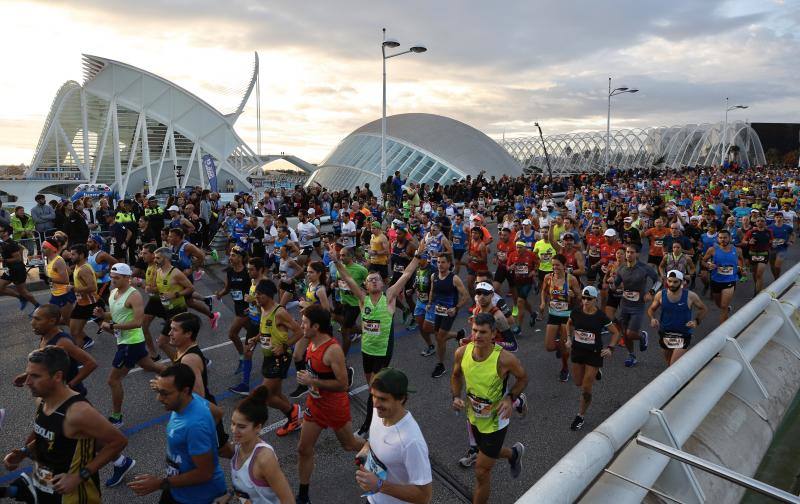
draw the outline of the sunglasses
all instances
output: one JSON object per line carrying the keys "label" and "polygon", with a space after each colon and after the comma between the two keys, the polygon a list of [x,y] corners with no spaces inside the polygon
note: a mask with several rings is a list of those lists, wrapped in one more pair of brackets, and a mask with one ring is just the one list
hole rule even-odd
{"label": "sunglasses", "polygon": [[589,296],[582,296],[582,300],[587,300],[592,301],[596,299],[595,297]]}

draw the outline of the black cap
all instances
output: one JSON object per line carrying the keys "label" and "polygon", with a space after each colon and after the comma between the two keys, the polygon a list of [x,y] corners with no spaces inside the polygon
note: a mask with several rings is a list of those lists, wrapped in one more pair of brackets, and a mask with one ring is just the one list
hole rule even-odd
{"label": "black cap", "polygon": [[408,379],[404,372],[397,369],[387,367],[378,372],[372,379],[372,386],[382,392],[390,394],[394,396],[403,396],[417,391],[408,386]]}

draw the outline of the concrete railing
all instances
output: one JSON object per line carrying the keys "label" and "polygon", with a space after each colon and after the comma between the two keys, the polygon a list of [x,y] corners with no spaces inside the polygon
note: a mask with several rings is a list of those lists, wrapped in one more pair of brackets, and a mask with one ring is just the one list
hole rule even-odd
{"label": "concrete railing", "polygon": [[753,475],[768,448],[785,412],[800,388],[800,284],[800,267],[798,263],[694,346],[679,360],[659,375],[592,432],[588,434],[521,497],[517,503],[612,502],[616,504],[647,502],[739,502],[745,489],[635,443],[636,435],[642,435],[747,476]]}

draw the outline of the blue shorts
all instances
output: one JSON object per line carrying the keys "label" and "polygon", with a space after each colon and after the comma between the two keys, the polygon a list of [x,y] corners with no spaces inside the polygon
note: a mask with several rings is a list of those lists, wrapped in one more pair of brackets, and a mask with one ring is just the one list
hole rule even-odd
{"label": "blue shorts", "polygon": [[76,302],[76,297],[73,291],[70,291],[65,294],[58,296],[51,295],[49,302],[49,304],[53,304],[61,308],[68,304]]}
{"label": "blue shorts", "polygon": [[518,297],[525,299],[528,298],[533,286],[532,282],[526,284],[515,284],[516,289]]}
{"label": "blue shorts", "polygon": [[133,344],[121,344],[117,345],[117,350],[112,363],[112,367],[119,369],[124,368],[133,369],[140,360],[149,355],[146,344],[143,340],[142,342]]}
{"label": "blue shorts", "polygon": [[431,323],[435,323],[435,314],[433,306],[429,308],[427,307],[427,303],[417,300],[414,311],[414,317],[424,316],[424,320],[425,320]]}

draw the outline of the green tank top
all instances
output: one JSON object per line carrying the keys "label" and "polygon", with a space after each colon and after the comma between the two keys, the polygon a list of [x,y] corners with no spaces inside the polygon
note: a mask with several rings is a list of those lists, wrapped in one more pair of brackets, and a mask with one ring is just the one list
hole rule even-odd
{"label": "green tank top", "polygon": [[466,405],[468,420],[473,425],[482,433],[492,433],[500,430],[508,425],[509,420],[500,418],[498,411],[499,405],[505,394],[505,381],[497,373],[498,360],[502,349],[498,345],[494,346],[491,354],[484,361],[477,361],[473,359],[474,343],[468,343],[463,354],[461,365],[466,384],[467,400],[468,404]]}
{"label": "green tank top", "polygon": [[361,312],[362,324],[362,353],[369,355],[382,357],[387,355],[389,347],[393,315],[388,309],[387,298],[385,294],[382,294],[377,304],[373,304],[370,294],[364,297],[364,306]]}
{"label": "green tank top", "polygon": [[157,270],[156,277],[156,282],[161,302],[165,309],[165,310],[170,311],[186,307],[186,300],[182,295],[175,298],[167,298],[165,294],[177,293],[184,289],[179,285],[173,284],[171,283],[173,271],[177,268],[172,267],[165,276],[160,269]]}
{"label": "green tank top", "polygon": [[[111,293],[109,300],[109,306],[113,322],[117,324],[121,324],[129,322],[134,319],[134,314],[133,310],[125,305],[130,295],[137,290],[129,286],[128,290],[117,297],[119,289],[114,289]],[[143,331],[140,327],[131,329],[122,330],[114,329],[114,335],[117,340],[118,345],[124,344],[129,345],[141,343],[145,341]]]}

